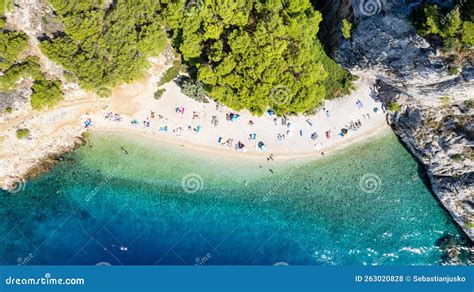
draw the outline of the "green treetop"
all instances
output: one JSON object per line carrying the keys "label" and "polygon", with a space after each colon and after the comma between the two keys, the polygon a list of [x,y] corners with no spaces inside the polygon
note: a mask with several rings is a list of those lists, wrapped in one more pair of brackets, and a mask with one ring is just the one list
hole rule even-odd
{"label": "green treetop", "polygon": [[318,27],[322,19],[321,14],[313,9],[309,0],[288,1],[274,0],[264,2],[255,0],[202,0],[186,6],[187,0],[165,1],[163,14],[169,27],[173,32],[173,43],[189,66],[195,69],[198,80],[203,83],[210,97],[237,110],[245,108],[256,114],[261,114],[270,107],[280,114],[288,114],[309,111],[321,104],[327,95],[325,83],[329,73],[322,63],[325,54],[317,39]]}
{"label": "green treetop", "polygon": [[351,32],[353,25],[351,22],[345,19],[343,19],[342,22],[341,30],[344,38],[347,39],[349,39],[351,36]]}
{"label": "green treetop", "polygon": [[63,94],[61,90],[61,82],[57,80],[52,81],[44,79],[40,79],[35,81],[32,87],[31,104],[33,109],[40,110],[44,108],[50,109],[60,101],[64,99]]}
{"label": "green treetop", "polygon": [[463,26],[461,34],[461,39],[463,43],[470,47],[474,46],[474,23],[469,21],[465,21],[463,24]]}
{"label": "green treetop", "polygon": [[49,0],[58,16],[65,26],[64,32],[51,39],[42,42],[41,48],[51,59],[59,63],[76,76],[80,83],[85,89],[96,90],[105,86],[112,87],[120,83],[133,81],[143,76],[145,71],[149,66],[147,58],[160,53],[166,45],[166,37],[163,30],[160,26],[154,2],[134,0],[112,2],[110,6],[106,6],[103,0],[85,0],[77,1]]}
{"label": "green treetop", "polygon": [[167,42],[161,23],[166,26],[173,46],[181,55],[186,67],[195,81],[194,85],[214,99],[235,109],[248,109],[257,114],[261,114],[271,106],[279,115],[310,111],[322,103],[324,99],[346,93],[350,88],[350,79],[348,74],[326,56],[317,38],[318,28],[322,18],[320,13],[314,10],[309,0],[195,0],[127,0],[117,1],[87,0],[75,1],[49,0],[58,18],[64,25],[64,31],[56,33],[53,38],[42,41],[41,48],[53,60],[59,63],[70,73],[69,78],[77,78],[84,89],[96,90],[141,78],[148,67],[147,57],[160,54]]}
{"label": "green treetop", "polygon": [[414,20],[419,33],[424,36],[437,36],[441,38],[447,47],[454,43],[459,48],[463,45],[469,47],[473,46],[472,34],[474,35],[472,17],[473,19],[472,11],[474,11],[474,4],[465,3],[466,4],[448,11],[441,10],[437,5],[424,5],[421,10],[415,11]]}
{"label": "green treetop", "polygon": [[4,31],[0,33],[0,70],[4,70],[10,67],[17,59],[20,53],[27,47],[28,43],[28,38],[25,33],[20,32],[12,31]]}
{"label": "green treetop", "polygon": [[0,78],[0,91],[7,91],[16,88],[16,82],[22,77],[30,77],[34,79],[42,78],[42,75],[39,63],[39,58],[32,56],[28,56],[22,63],[17,63],[13,65],[3,72],[4,73]]}

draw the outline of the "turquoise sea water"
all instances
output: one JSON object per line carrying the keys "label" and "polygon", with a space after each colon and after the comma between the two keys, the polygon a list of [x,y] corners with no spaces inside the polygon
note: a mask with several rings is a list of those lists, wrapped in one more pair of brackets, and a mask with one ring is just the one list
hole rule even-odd
{"label": "turquoise sea water", "polygon": [[50,172],[29,182],[17,193],[0,192],[0,264],[171,264],[204,265],[237,264],[392,265],[411,265],[442,264],[446,257],[439,244],[448,240],[461,244],[465,239],[428,189],[419,174],[418,165],[392,134],[386,134],[367,143],[352,146],[340,153],[318,160],[298,160],[287,162],[268,162],[264,159],[227,158],[183,148],[178,145],[158,145],[152,140],[127,138],[120,134],[96,133],[89,139],[89,143],[70,155]]}

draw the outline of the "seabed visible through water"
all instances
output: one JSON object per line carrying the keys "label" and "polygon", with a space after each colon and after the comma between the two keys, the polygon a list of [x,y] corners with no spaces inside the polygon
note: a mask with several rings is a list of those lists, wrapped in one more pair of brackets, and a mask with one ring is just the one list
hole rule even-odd
{"label": "seabed visible through water", "polygon": [[157,145],[155,141],[116,134],[95,133],[90,138],[88,144],[71,154],[50,172],[29,182],[19,193],[2,192],[0,203],[0,264],[26,264],[143,265],[255,265],[287,264],[292,265],[437,265],[446,262],[445,246],[465,244],[466,240],[432,194],[420,176],[417,163],[398,141],[394,134],[385,134],[368,142],[354,145],[341,152],[322,159],[281,162],[268,162],[263,160],[223,158],[167,145]]}

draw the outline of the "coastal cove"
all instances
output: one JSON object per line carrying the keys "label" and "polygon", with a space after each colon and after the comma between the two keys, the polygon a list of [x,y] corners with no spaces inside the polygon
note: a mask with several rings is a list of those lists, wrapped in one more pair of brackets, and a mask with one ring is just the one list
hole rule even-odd
{"label": "coastal cove", "polygon": [[[5,280],[0,290],[58,287],[91,290],[141,290],[161,288],[167,291],[201,290],[212,291],[308,291],[302,284],[308,280],[316,289],[344,291],[459,291],[472,290],[474,250],[474,0],[350,0],[198,1],[194,0],[126,1],[102,0],[6,0],[0,3],[0,244],[0,261]],[[189,276],[180,269],[194,271]]]}
{"label": "coastal cove", "polygon": [[[246,111],[237,112],[211,101],[204,103],[196,101],[183,94],[177,85],[173,82],[165,84],[166,91],[159,100],[153,98],[156,83],[162,73],[164,60],[161,60],[150,73],[150,77],[139,82],[122,86],[114,91],[110,99],[87,96],[78,102],[73,98],[53,110],[26,113],[21,125],[31,130],[28,139],[18,139],[12,128],[20,122],[16,119],[8,120],[0,126],[0,188],[13,189],[16,183],[29,177],[29,173],[51,157],[55,157],[73,149],[82,141],[83,134],[91,130],[127,132],[132,135],[138,134],[166,142],[185,145],[227,154],[265,157],[269,154],[258,149],[258,143],[263,142],[269,152],[282,157],[320,156],[322,152],[328,153],[388,129],[386,118],[381,109],[381,104],[371,97],[371,82],[362,79],[357,82],[358,88],[351,94],[342,98],[326,102],[324,107],[312,115],[302,115],[283,118],[267,114],[259,118]],[[239,117],[232,121],[225,119],[231,114]],[[350,129],[345,134],[341,136],[341,129]],[[238,144],[246,146],[236,151]],[[359,121],[359,126],[353,126]]]}
{"label": "coastal cove", "polygon": [[[241,264],[384,265],[436,265],[457,262],[465,263],[470,245],[424,183],[417,163],[391,132],[384,132],[366,141],[355,143],[326,157],[265,160],[261,157],[238,157],[203,151],[120,132],[93,131],[86,144],[70,154],[51,171],[29,181],[12,193],[1,191],[0,214],[4,219],[0,224],[0,264],[84,264],[88,265],[155,264],[217,265]],[[445,250],[454,248],[461,251],[455,259]]]}

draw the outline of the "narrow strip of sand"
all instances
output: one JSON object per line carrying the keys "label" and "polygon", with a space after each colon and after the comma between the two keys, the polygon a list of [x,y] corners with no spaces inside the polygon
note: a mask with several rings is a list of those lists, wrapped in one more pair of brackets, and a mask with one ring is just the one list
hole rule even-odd
{"label": "narrow strip of sand", "polygon": [[96,128],[91,131],[93,133],[103,133],[120,134],[128,136],[132,139],[134,138],[155,140],[158,143],[164,143],[181,148],[196,150],[196,155],[202,154],[223,156],[239,158],[239,159],[254,158],[259,159],[266,158],[271,155],[278,160],[303,159],[308,158],[315,159],[323,157],[320,153],[324,153],[324,157],[335,154],[353,144],[359,143],[378,136],[390,133],[391,129],[387,124],[382,124],[372,129],[366,129],[362,132],[356,135],[352,135],[343,140],[342,139],[329,146],[316,150],[310,150],[306,152],[283,152],[253,151],[249,152],[235,151],[230,151],[229,149],[221,147],[206,145],[203,143],[196,143],[185,141],[176,137],[161,135],[157,135],[153,133],[142,130],[116,127],[102,128]]}

